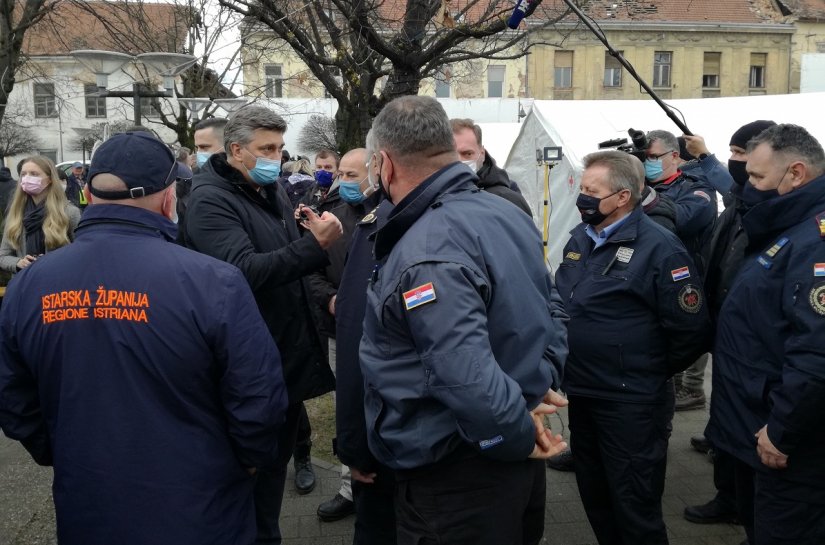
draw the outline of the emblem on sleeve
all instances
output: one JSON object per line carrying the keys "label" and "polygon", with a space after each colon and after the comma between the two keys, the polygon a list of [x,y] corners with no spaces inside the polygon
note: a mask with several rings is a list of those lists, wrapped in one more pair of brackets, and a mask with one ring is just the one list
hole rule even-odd
{"label": "emblem on sleeve", "polygon": [[576,261],[580,260],[581,256],[581,254],[576,252],[570,251],[565,255],[565,259],[570,259],[568,260]]}
{"label": "emblem on sleeve", "polygon": [[812,309],[818,314],[825,316],[825,283],[821,283],[813,287],[810,293],[809,299]]}
{"label": "emblem on sleeve", "polygon": [[373,223],[376,219],[375,211],[376,212],[377,211],[377,207],[376,207],[360,220],[359,224],[368,224]]}
{"label": "emblem on sleeve", "polygon": [[708,201],[709,202],[711,202],[711,198],[709,194],[703,191],[699,190],[695,191],[694,190],[694,195],[698,196]]}
{"label": "emblem on sleeve", "polygon": [[702,306],[703,302],[702,295],[698,288],[695,286],[688,284],[681,289],[678,295],[678,302],[683,311],[693,314],[698,313]]}
{"label": "emblem on sleeve", "polygon": [[672,270],[671,271],[671,275],[674,282],[677,282],[689,278],[690,274],[689,267],[685,266]]}
{"label": "emblem on sleeve", "polygon": [[814,276],[817,277],[825,277],[825,263],[815,263],[814,266]]}
{"label": "emblem on sleeve", "polygon": [[789,242],[789,238],[784,237],[779,240],[769,249],[764,253],[767,257],[771,258],[775,257],[778,252]]}
{"label": "emblem on sleeve", "polygon": [[436,296],[433,284],[431,283],[425,284],[403,293],[403,297],[405,306],[408,311],[425,304],[433,302],[436,300]]}

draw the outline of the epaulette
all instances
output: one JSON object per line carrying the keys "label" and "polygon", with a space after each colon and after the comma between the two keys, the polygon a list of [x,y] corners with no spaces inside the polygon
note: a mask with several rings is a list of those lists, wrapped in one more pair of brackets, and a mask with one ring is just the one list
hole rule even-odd
{"label": "epaulette", "polygon": [[819,229],[820,237],[825,241],[825,211],[817,215],[815,219],[817,223]]}

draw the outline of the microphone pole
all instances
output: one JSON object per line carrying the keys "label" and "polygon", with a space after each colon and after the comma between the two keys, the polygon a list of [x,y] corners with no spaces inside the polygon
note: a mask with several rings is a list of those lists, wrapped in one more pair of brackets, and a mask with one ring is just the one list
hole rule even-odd
{"label": "microphone pole", "polygon": [[615,58],[665,112],[667,116],[671,119],[684,134],[690,136],[694,135],[685,124],[673,111],[637,73],[631,64],[617,51],[610,45],[603,33],[592,24],[589,17],[582,12],[571,0],[563,0],[567,5],[603,44],[604,44],[611,56]]}

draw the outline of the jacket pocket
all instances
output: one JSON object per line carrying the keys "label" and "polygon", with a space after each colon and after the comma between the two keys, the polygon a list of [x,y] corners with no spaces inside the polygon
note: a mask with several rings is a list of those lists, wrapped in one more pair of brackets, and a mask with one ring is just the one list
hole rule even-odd
{"label": "jacket pocket", "polygon": [[369,434],[371,439],[370,444],[374,455],[385,464],[394,457],[390,450],[386,445],[380,435],[381,427],[386,416],[387,409],[378,391],[374,387],[369,387],[366,402],[371,424]]}

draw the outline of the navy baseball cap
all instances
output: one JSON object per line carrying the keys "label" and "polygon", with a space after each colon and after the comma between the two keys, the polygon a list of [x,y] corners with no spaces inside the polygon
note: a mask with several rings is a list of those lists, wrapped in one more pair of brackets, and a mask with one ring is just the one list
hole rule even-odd
{"label": "navy baseball cap", "polygon": [[[92,158],[88,176],[90,193],[98,198],[109,200],[117,200],[129,198],[138,198],[158,192],[166,188],[176,180],[178,171],[177,163],[171,150],[161,141],[148,132],[127,132],[114,135],[103,143],[95,152]],[[108,173],[118,177],[124,182],[128,189],[123,191],[103,191],[94,188],[94,176],[103,173]]]}
{"label": "navy baseball cap", "polygon": [[72,164],[72,168],[76,168],[83,167],[83,165],[81,162],[77,162],[77,161]]}

